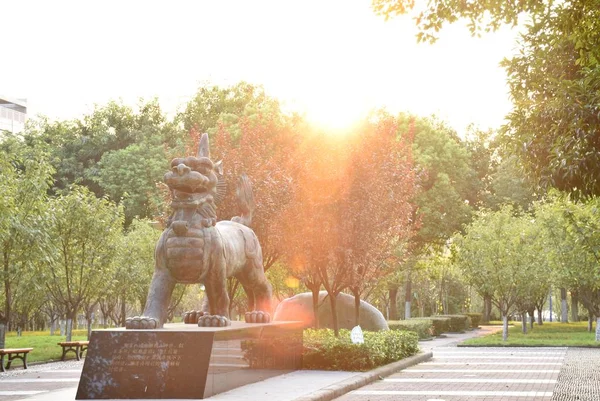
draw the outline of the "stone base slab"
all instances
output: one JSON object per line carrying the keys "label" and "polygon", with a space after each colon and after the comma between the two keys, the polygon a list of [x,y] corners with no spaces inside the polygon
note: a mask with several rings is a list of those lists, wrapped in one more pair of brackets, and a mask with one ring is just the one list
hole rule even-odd
{"label": "stone base slab", "polygon": [[77,393],[76,399],[202,399],[241,386],[300,369],[302,365],[302,326],[297,322],[279,322],[264,324],[249,324],[241,322],[232,322],[232,326],[217,328],[180,324],[167,324],[163,329],[149,330],[128,330],[120,329],[96,330],[92,334]]}

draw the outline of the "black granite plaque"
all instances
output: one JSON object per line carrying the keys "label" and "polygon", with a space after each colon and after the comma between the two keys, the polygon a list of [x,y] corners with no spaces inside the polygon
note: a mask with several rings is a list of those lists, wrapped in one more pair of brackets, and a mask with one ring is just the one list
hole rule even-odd
{"label": "black granite plaque", "polygon": [[220,328],[198,327],[194,325],[170,324],[159,330],[125,330],[119,329],[94,331],[91,336],[76,399],[202,399],[241,386],[302,368],[302,326],[300,322],[276,322],[265,324],[248,324],[241,322],[232,322],[232,326]]}
{"label": "black granite plaque", "polygon": [[157,330],[129,330],[125,331],[93,331],[77,393],[76,399],[108,399],[181,398],[186,399],[203,398],[214,333],[210,332],[192,332]]}

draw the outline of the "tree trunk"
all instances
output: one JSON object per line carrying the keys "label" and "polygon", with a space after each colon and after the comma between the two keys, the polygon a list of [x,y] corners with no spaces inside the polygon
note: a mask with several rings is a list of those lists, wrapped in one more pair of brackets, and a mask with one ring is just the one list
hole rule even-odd
{"label": "tree trunk", "polygon": [[389,289],[389,299],[390,305],[389,320],[398,320],[398,310],[397,301],[398,291],[398,287],[394,287]]}
{"label": "tree trunk", "polygon": [[72,341],[72,337],[73,325],[74,319],[76,319],[76,311],[69,311],[68,313],[67,311],[66,332],[66,341]]}
{"label": "tree trunk", "polygon": [[6,327],[5,321],[4,320],[0,320],[0,349],[6,348],[5,347]]}
{"label": "tree trunk", "polygon": [[358,289],[354,288],[356,289],[350,289],[353,294],[355,303],[354,302],[355,314],[355,326],[359,326],[360,324],[360,295]]}
{"label": "tree trunk", "polygon": [[122,295],[121,304],[121,314],[120,318],[121,320],[120,325],[121,327],[125,327],[126,323],[126,305],[125,294]]}
{"label": "tree trunk", "polygon": [[561,323],[568,323],[568,312],[567,297],[567,293],[566,288],[560,288],[561,298]]}
{"label": "tree trunk", "polygon": [[527,319],[526,312],[522,312],[521,314],[522,326],[522,330],[523,334],[527,334]]}
{"label": "tree trunk", "polygon": [[50,324],[50,335],[53,336],[54,336],[56,328],[56,325],[58,318],[57,316],[53,316],[51,319]]}
{"label": "tree trunk", "polygon": [[412,294],[412,290],[411,275],[409,271],[407,278],[406,286],[405,299],[405,312],[404,316],[407,320],[411,318],[411,310]]}
{"label": "tree trunk", "polygon": [[578,322],[579,320],[579,314],[578,305],[579,301],[578,299],[578,295],[576,291],[571,291],[571,321],[574,322]]}
{"label": "tree trunk", "polygon": [[527,312],[529,316],[530,325],[530,329],[533,329],[534,323],[534,313],[535,309],[533,308],[532,308],[527,311]]}
{"label": "tree trunk", "polygon": [[482,323],[489,323],[491,314],[492,307],[492,303],[491,296],[485,294],[484,299],[484,304],[483,319]]}
{"label": "tree trunk", "polygon": [[93,319],[94,314],[93,311],[94,306],[89,307],[86,311],[87,332],[87,339],[89,340],[91,336]]}
{"label": "tree trunk", "polygon": [[588,332],[592,332],[593,328],[593,317],[590,312],[588,319],[588,328],[587,330]]}
{"label": "tree trunk", "polygon": [[330,303],[332,316],[332,321],[335,337],[339,337],[338,317],[337,314],[337,294],[333,295],[334,294],[329,294]]}
{"label": "tree trunk", "polygon": [[[238,279],[232,278],[227,279],[227,289],[230,301],[229,306],[228,312],[230,317],[234,316],[233,312],[236,302],[234,302],[235,296],[239,287],[240,283]],[[252,297],[248,297],[247,304],[249,312],[255,310],[254,300]]]}
{"label": "tree trunk", "polygon": [[502,317],[503,323],[503,332],[502,337],[503,335],[503,341],[507,341],[508,337],[508,318],[507,314],[503,313]]}
{"label": "tree trunk", "polygon": [[538,325],[543,325],[543,307],[539,306],[537,310],[538,312]]}
{"label": "tree trunk", "polygon": [[313,327],[316,329],[320,328],[319,327],[319,287],[314,287],[310,289],[313,295],[313,315],[315,319],[314,318]]}
{"label": "tree trunk", "polygon": [[7,249],[5,248],[3,252],[3,259],[4,281],[5,300],[4,317],[0,316],[0,318],[4,319],[6,323],[6,331],[10,330],[11,308],[11,303],[12,301],[9,270],[9,258]]}

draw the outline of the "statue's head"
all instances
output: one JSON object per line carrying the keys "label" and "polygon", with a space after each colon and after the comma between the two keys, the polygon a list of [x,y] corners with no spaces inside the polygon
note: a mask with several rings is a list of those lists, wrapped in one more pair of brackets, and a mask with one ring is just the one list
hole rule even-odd
{"label": "statue's head", "polygon": [[213,163],[210,158],[208,134],[204,133],[201,138],[197,157],[192,156],[181,158],[176,158],[171,161],[171,171],[164,175],[164,180],[173,193],[173,199],[181,201],[194,198],[194,195],[208,195],[215,196],[217,191],[217,186],[219,182],[217,174],[222,175],[222,167],[221,162]]}

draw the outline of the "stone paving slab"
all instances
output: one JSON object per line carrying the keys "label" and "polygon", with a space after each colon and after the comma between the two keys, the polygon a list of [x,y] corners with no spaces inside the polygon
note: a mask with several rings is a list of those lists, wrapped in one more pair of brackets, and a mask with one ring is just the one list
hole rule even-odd
{"label": "stone paving slab", "polygon": [[555,383],[545,384],[524,384],[502,383],[485,382],[481,383],[461,382],[456,383],[438,382],[420,382],[416,383],[406,382],[399,383],[379,382],[372,386],[369,386],[369,390],[378,391],[393,391],[397,390],[408,391],[454,391],[458,392],[467,391],[492,391],[496,392],[511,391],[533,391],[552,392]]}
{"label": "stone paving slab", "polygon": [[566,354],[566,348],[533,350],[529,348],[515,348],[506,353],[506,349],[490,348],[480,348],[475,352],[471,349],[462,354],[463,348],[449,347],[433,348],[434,359],[402,371],[389,377],[338,398],[337,401],[364,401],[409,400],[413,401],[490,400],[541,400],[550,401],[560,373],[561,366]]}
{"label": "stone paving slab", "polygon": [[551,401],[551,395],[539,394],[528,394],[525,396],[516,396],[496,395],[481,393],[472,396],[458,395],[450,395],[446,393],[432,393],[428,395],[416,395],[414,394],[400,395],[396,393],[390,394],[371,396],[365,394],[361,395],[354,393],[355,398],[349,398],[349,400],[387,401]]}

